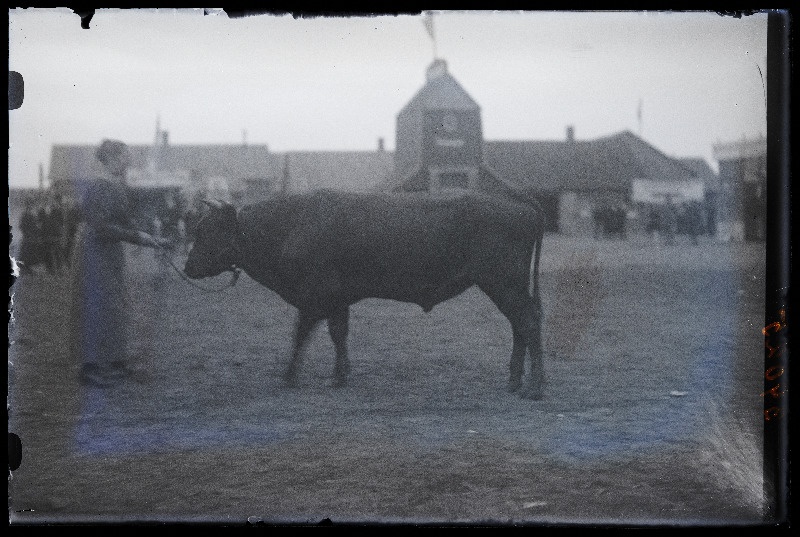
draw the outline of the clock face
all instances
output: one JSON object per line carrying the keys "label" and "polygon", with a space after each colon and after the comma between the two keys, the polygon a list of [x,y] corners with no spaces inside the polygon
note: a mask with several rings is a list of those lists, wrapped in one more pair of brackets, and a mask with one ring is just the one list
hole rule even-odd
{"label": "clock face", "polygon": [[447,133],[455,133],[458,129],[458,122],[456,116],[452,114],[446,114],[442,120],[442,126]]}
{"label": "clock face", "polygon": [[458,120],[455,114],[451,113],[446,113],[442,116],[440,125],[437,129],[435,142],[436,146],[453,149],[463,147],[465,142],[460,135],[458,127]]}

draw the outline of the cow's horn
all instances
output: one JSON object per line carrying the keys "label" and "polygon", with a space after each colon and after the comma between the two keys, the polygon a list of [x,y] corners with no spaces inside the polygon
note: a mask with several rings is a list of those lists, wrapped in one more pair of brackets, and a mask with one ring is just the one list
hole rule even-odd
{"label": "cow's horn", "polygon": [[207,205],[211,208],[216,209],[220,209],[225,205],[220,200],[214,199],[216,200],[211,200],[203,199],[202,202]]}

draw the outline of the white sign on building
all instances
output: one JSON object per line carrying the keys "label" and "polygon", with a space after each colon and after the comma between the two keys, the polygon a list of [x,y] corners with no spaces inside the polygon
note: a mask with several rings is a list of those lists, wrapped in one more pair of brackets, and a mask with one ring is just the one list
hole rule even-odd
{"label": "white sign on building", "polygon": [[705,196],[705,188],[702,180],[668,181],[663,181],[647,179],[634,179],[632,186],[632,200],[636,202],[658,204],[664,204],[668,198],[677,203],[688,201],[703,201]]}

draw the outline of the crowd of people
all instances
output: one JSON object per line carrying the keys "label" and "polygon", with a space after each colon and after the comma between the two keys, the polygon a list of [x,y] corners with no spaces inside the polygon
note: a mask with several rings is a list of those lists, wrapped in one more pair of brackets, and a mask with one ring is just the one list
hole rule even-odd
{"label": "crowd of people", "polygon": [[32,199],[26,200],[19,224],[19,231],[21,235],[20,248],[18,255],[19,265],[23,273],[30,273],[35,265],[43,265],[50,274],[58,273],[69,266],[80,216],[77,206],[64,202],[61,198],[38,201]]}
{"label": "crowd of people", "polygon": [[621,203],[617,203],[610,205],[602,205],[595,207],[593,212],[594,230],[594,238],[615,237],[622,239],[626,238],[627,224],[627,207]]}
{"label": "crowd of people", "polygon": [[664,204],[655,205],[650,208],[646,231],[650,235],[662,239],[667,246],[673,244],[677,235],[689,236],[693,244],[698,244],[700,236],[714,232],[707,229],[705,213],[702,203],[697,201],[689,201],[677,203],[668,198]]}
{"label": "crowd of people", "polygon": [[[13,231],[15,241],[19,246],[15,256],[21,274],[34,274],[38,270],[33,267],[41,267],[46,273],[55,275],[66,271],[71,266],[75,241],[82,215],[79,204],[69,202],[64,197],[50,195],[31,197],[25,201],[18,225]],[[199,217],[199,211],[191,208],[183,212],[179,207],[158,211],[148,210],[131,217],[138,227],[161,239],[178,253],[186,253],[192,238],[191,232]]]}
{"label": "crowd of people", "polygon": [[[663,203],[641,204],[637,208],[637,212],[644,217],[645,231],[648,235],[669,245],[675,242],[677,235],[688,236],[693,244],[698,244],[700,235],[713,235],[714,230],[709,228],[703,203],[699,201],[681,201],[676,203],[671,199],[666,199]],[[594,239],[615,238],[624,239],[628,231],[628,214],[630,209],[622,202],[600,205],[595,207],[592,214],[594,225]]]}

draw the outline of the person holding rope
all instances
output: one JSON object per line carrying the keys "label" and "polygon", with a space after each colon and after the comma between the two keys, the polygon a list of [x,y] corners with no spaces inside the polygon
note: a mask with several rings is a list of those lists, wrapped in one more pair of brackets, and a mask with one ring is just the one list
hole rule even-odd
{"label": "person holding rope", "polygon": [[79,226],[71,265],[73,269],[73,350],[82,361],[80,379],[83,384],[101,387],[113,386],[128,378],[136,379],[138,373],[130,367],[127,355],[128,305],[125,272],[125,242],[158,249],[165,247],[165,243],[145,232],[135,228],[132,222],[132,205],[126,183],[126,173],[131,161],[129,150],[124,143],[116,140],[104,140],[94,154],[104,169],[101,175],[80,184],[79,198],[82,220]]}

